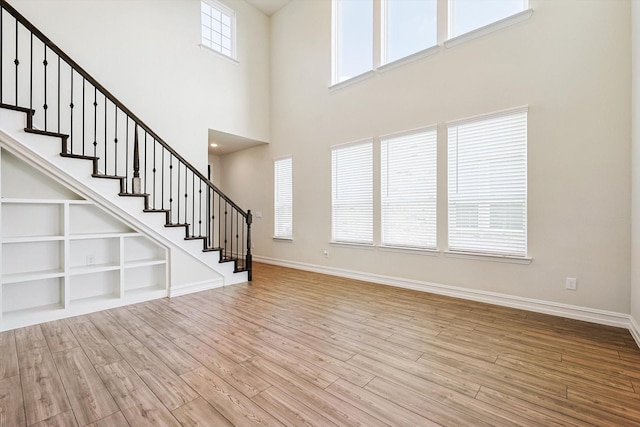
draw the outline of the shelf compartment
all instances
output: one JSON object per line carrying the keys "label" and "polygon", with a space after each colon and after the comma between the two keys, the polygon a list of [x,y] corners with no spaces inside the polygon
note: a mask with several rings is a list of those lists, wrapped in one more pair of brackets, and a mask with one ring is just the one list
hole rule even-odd
{"label": "shelf compartment", "polygon": [[63,270],[63,254],[64,242],[55,240],[53,241],[44,241],[16,243],[11,244],[11,250],[2,250],[2,265],[3,277],[26,273],[33,274],[40,274],[59,271]]}
{"label": "shelf compartment", "polygon": [[6,203],[3,199],[2,204],[2,238],[40,236],[60,236],[64,234],[63,227],[63,205],[43,202],[39,203]]}
{"label": "shelf compartment", "polygon": [[124,242],[124,259],[126,263],[135,262],[166,260],[166,252],[164,248],[146,237],[141,235],[139,236],[126,238]]}
{"label": "shelf compartment", "polygon": [[74,203],[69,205],[69,226],[71,235],[93,234],[106,233],[128,233],[134,231],[119,220],[101,209],[95,205],[82,203]]}
{"label": "shelf compartment", "polygon": [[128,296],[134,293],[139,293],[145,290],[161,290],[166,289],[166,267],[163,262],[162,264],[139,266],[125,269],[124,272],[125,296]]}
{"label": "shelf compartment", "polygon": [[62,277],[56,278],[41,279],[16,283],[3,284],[2,307],[3,313],[32,312],[55,309],[62,309],[64,306],[64,282]]}
{"label": "shelf compartment", "polygon": [[120,237],[101,238],[74,240],[70,241],[69,254],[69,266],[72,270],[85,269],[90,269],[100,267],[119,266],[120,262],[119,256],[120,244]]}
{"label": "shelf compartment", "polygon": [[71,304],[83,300],[94,298],[119,298],[119,271],[114,270],[112,271],[106,271],[90,273],[79,275],[74,275],[69,278],[69,288]]}

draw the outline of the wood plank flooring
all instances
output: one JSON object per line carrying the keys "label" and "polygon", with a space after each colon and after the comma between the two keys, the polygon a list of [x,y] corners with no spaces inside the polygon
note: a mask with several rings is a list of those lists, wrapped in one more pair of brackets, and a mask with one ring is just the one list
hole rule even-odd
{"label": "wood plank flooring", "polygon": [[341,426],[640,426],[640,351],[628,331],[539,314],[261,264],[255,265],[253,282],[170,299],[164,299],[0,333],[0,426]]}

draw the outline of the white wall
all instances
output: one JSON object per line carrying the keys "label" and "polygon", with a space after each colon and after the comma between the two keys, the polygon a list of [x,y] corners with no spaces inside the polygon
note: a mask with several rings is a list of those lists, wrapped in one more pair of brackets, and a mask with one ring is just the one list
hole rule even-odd
{"label": "white wall", "polygon": [[632,167],[632,232],[631,237],[632,241],[631,260],[631,315],[637,325],[640,320],[640,4],[635,0],[632,4],[632,111],[632,157],[631,161]]}
{"label": "white wall", "polygon": [[[263,212],[263,218],[254,220],[255,255],[316,265],[412,279],[623,313],[630,313],[630,205],[631,73],[629,1],[530,0],[534,13],[529,21],[440,52],[433,56],[375,76],[359,84],[332,91],[327,88],[330,82],[330,1],[293,1],[271,19],[271,107],[271,144],[223,157],[223,189],[242,206]],[[439,249],[446,250],[446,121],[524,105],[529,105],[528,161],[529,201],[529,252],[534,262],[525,265],[390,252],[372,249],[330,246],[330,145],[438,123]],[[273,159],[293,154],[294,182],[294,242],[273,241]],[[578,277],[578,291],[564,290],[565,276]],[[323,256],[324,248],[330,251],[329,259]]]}
{"label": "white wall", "polygon": [[11,4],[92,75],[191,163],[206,174],[208,128],[263,141],[269,141],[269,18],[242,0],[220,0],[235,10],[237,15],[238,63],[200,47],[200,0],[163,1],[151,0],[120,1],[114,0],[77,1],[73,0],[10,0]]}

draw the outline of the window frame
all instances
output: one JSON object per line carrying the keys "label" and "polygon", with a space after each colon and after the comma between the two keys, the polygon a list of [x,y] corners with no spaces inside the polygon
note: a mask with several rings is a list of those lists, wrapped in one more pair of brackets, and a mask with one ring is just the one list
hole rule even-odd
{"label": "window frame", "polygon": [[[447,131],[447,162],[448,166],[447,179],[447,201],[448,245],[448,254],[494,257],[530,261],[528,254],[528,186],[527,182],[528,164],[527,160],[528,142],[528,107],[525,106],[449,122],[446,123]],[[520,132],[524,131],[523,151],[512,157],[516,159],[520,158],[523,163],[523,169],[517,177],[521,180],[520,184],[522,188],[518,187],[518,191],[524,191],[522,199],[516,199],[513,203],[523,203],[523,216],[522,243],[521,250],[517,251],[498,250],[474,247],[460,243],[460,239],[452,238],[452,233],[461,230],[465,227],[453,227],[453,203],[464,203],[464,195],[461,199],[452,196],[453,186],[460,184],[458,176],[460,173],[458,160],[459,140],[456,135],[455,151],[452,145],[452,130],[464,126],[479,124],[479,128],[493,120],[514,118],[519,115],[524,115],[524,129],[520,129]],[[469,234],[475,230],[476,234],[486,236],[492,233],[499,234],[498,230],[502,230],[505,235],[515,231],[505,228],[491,227],[490,222],[492,218],[490,211],[492,204],[506,203],[506,199],[498,200],[503,194],[493,192],[485,197],[477,196],[473,199],[478,206],[478,226],[468,228]],[[473,167],[477,169],[481,166],[487,167],[491,163],[487,162],[481,164],[475,163]],[[485,215],[482,219],[484,226],[480,227],[480,213],[481,206]],[[457,153],[454,161],[452,151]],[[455,174],[455,185],[451,181]]]}
{"label": "window frame", "polygon": [[[374,220],[374,139],[372,138],[365,139],[348,143],[331,146],[331,243],[350,245],[373,246],[374,242],[374,231],[375,227]],[[345,238],[343,234],[339,236],[335,233],[344,231],[336,225],[340,218],[336,211],[336,207],[348,207],[350,203],[354,203],[353,200],[337,203],[338,179],[337,175],[341,171],[336,169],[337,163],[336,155],[337,151],[352,149],[357,147],[368,148],[367,158],[363,160],[368,161],[367,168],[363,173],[368,173],[367,194],[368,199],[364,198],[364,202],[358,202],[355,206],[362,205],[367,209],[368,219],[366,226],[368,234],[359,238],[351,239]],[[355,181],[351,180],[343,184],[352,185]],[[350,162],[355,161],[351,158]],[[347,169],[352,170],[349,166]]]}
{"label": "window frame", "polygon": [[[201,0],[200,17],[200,45],[203,47],[224,57],[237,61],[237,34],[236,30],[237,26],[235,10],[216,0]],[[205,41],[205,28],[209,28],[204,25],[202,21],[204,12],[202,10],[204,5],[217,12],[228,17],[230,21],[230,37],[229,35],[230,43],[229,54],[223,52],[223,48],[222,43],[215,43],[213,40],[213,34],[216,33],[220,35],[221,39],[224,37],[222,30],[217,31],[210,27],[211,46],[207,45]],[[213,46],[214,44],[220,46],[220,50],[218,50]],[[222,18],[220,22],[222,26]]]}
{"label": "window frame", "polygon": [[495,24],[505,21],[510,21],[512,17],[518,16],[529,9],[529,0],[519,0],[522,4],[522,9],[515,13],[503,17],[458,34],[453,34],[455,18],[454,10],[454,3],[458,0],[447,0],[447,20],[446,24],[447,28],[446,35],[447,33],[447,41],[476,32],[481,32],[489,27],[498,26]]}
{"label": "window frame", "polygon": [[[379,137],[380,143],[380,242],[380,247],[428,251],[438,251],[438,245],[438,180],[438,137],[437,124],[427,127],[410,130]],[[433,244],[412,244],[407,241],[394,243],[386,239],[386,231],[390,225],[385,223],[386,211],[385,200],[393,198],[395,204],[402,200],[393,196],[385,196],[385,189],[389,190],[389,148],[388,143],[398,143],[405,144],[410,143],[410,139],[424,137],[423,141],[415,141],[414,144],[425,144],[422,148],[426,153],[428,165],[421,164],[422,168],[417,170],[421,180],[430,178],[434,181],[427,184],[431,187],[425,194],[417,194],[413,192],[407,195],[406,203],[410,200],[415,200],[421,197],[426,198],[422,202],[426,205],[433,203],[432,221],[426,222],[429,236],[422,236],[427,239],[433,238]],[[432,169],[424,172],[425,167]],[[404,152],[405,157],[410,153]],[[409,187],[406,182],[404,187]]]}
{"label": "window frame", "polygon": [[[293,157],[292,155],[274,159],[274,225],[273,239],[293,240],[293,180]],[[287,221],[290,233],[286,234],[279,234],[279,230],[285,221],[278,221],[285,218],[280,218],[279,211],[283,205],[289,209],[289,217]],[[288,174],[286,169],[279,173],[279,165],[283,165],[283,161],[289,163],[283,167],[288,168]],[[288,200],[281,200],[279,196],[283,194],[282,190],[288,193]],[[283,183],[289,188],[282,188],[280,179],[287,178],[288,182]]]}

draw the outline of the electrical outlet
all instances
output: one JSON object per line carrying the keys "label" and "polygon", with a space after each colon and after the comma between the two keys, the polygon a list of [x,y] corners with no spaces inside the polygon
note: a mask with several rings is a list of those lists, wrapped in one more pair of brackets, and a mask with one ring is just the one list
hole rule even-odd
{"label": "electrical outlet", "polygon": [[325,249],[323,252],[323,253],[326,259],[327,258],[329,257],[329,253],[328,250]]}
{"label": "electrical outlet", "polygon": [[95,265],[95,256],[93,255],[87,255],[86,260],[86,265],[90,266],[91,265]]}
{"label": "electrical outlet", "polygon": [[577,279],[572,277],[567,277],[566,279],[565,286],[567,290],[576,290],[577,288]]}

